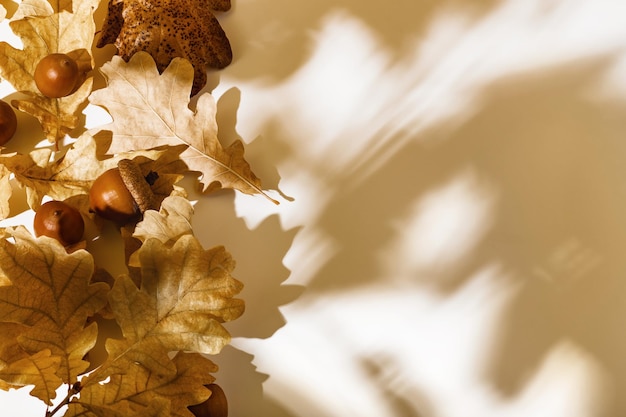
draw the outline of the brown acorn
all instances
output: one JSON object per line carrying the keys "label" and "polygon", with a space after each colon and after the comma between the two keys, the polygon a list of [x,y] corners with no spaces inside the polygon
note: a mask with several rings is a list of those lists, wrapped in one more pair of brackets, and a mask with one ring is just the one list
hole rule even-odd
{"label": "brown acorn", "polygon": [[4,101],[0,100],[0,145],[4,145],[12,138],[15,133],[17,129],[17,117],[11,105]]}
{"label": "brown acorn", "polygon": [[36,236],[46,236],[51,237],[57,240],[64,246],[69,246],[77,243],[82,240],[85,228],[83,218],[77,209],[61,201],[52,200],[43,204],[35,213],[33,221],[33,228]]}
{"label": "brown acorn", "polygon": [[36,86],[43,95],[52,98],[59,98],[67,96],[73,92],[80,77],[79,69],[75,60],[66,54],[58,53],[54,53],[46,56],[40,60],[36,67],[33,75]]}
{"label": "brown acorn", "polygon": [[143,175],[139,166],[136,162],[128,159],[118,161],[118,166],[103,173],[93,182],[89,195],[90,210],[101,217],[112,221],[121,226],[130,223],[139,221],[146,210],[158,208],[157,200],[150,187],[151,185]]}

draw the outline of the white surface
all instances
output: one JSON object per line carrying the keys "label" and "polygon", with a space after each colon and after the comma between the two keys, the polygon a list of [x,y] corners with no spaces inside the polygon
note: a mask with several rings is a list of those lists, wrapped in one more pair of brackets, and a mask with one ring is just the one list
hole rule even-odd
{"label": "white surface", "polygon": [[[210,78],[219,104],[220,133],[225,142],[240,136],[247,144],[247,158],[266,186],[294,199],[275,207],[261,198],[228,193],[198,198],[193,225],[205,245],[225,244],[238,262],[236,276],[245,283],[246,314],[230,326],[234,341],[216,360],[222,368],[217,376],[230,400],[232,417],[262,416],[277,417],[592,417],[625,415],[626,343],[624,336],[626,260],[626,2],[621,0],[365,1],[234,0],[232,11],[219,17],[234,47],[235,62]],[[21,416],[43,416],[43,412],[15,392],[0,395],[0,405],[20,403]]]}

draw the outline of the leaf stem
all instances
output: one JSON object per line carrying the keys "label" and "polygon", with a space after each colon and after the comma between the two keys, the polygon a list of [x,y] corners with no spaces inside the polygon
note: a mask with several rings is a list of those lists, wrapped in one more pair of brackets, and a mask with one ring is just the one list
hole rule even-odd
{"label": "leaf stem", "polygon": [[50,417],[54,416],[58,412],[59,412],[61,408],[69,404],[71,400],[74,396],[80,392],[81,388],[80,382],[76,382],[75,384],[71,385],[66,396],[61,403],[58,404],[54,409],[50,411],[50,410],[46,411],[45,417]]}

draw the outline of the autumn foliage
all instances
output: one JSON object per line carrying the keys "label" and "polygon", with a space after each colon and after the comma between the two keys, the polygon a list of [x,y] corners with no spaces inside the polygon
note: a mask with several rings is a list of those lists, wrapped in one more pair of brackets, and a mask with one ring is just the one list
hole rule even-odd
{"label": "autumn foliage", "polygon": [[[8,25],[22,41],[23,48],[0,42],[0,76],[20,93],[10,104],[40,121],[42,133],[54,146],[32,149],[25,153],[0,151],[0,220],[16,215],[8,203],[14,193],[23,192],[29,207],[36,211],[46,199],[62,200],[76,209],[98,231],[103,221],[89,211],[88,194],[94,179],[123,159],[134,160],[145,174],[159,172],[152,187],[161,208],[145,212],[141,221],[120,230],[127,273],[112,277],[97,263],[85,244],[69,249],[51,237],[34,237],[25,225],[0,228],[0,373],[0,389],[27,389],[48,408],[44,415],[116,417],[194,416],[188,407],[208,400],[217,365],[211,360],[231,340],[224,323],[238,318],[244,311],[244,302],[237,297],[243,286],[232,274],[236,263],[224,247],[203,248],[192,228],[193,207],[179,181],[186,175],[194,175],[204,193],[226,188],[270,198],[244,157],[244,145],[240,140],[224,148],[218,139],[215,98],[208,92],[200,93],[207,66],[222,68],[232,60],[229,42],[212,12],[229,10],[229,0],[209,0],[209,8],[195,0],[110,0],[105,22],[93,21],[100,0],[30,0],[21,2]],[[32,75],[39,60],[51,53],[66,53],[78,62],[82,77],[76,89],[67,97],[49,98],[38,92]],[[99,106],[111,115],[112,123],[87,131],[81,114],[86,105]],[[98,26],[105,26],[98,43],[114,43],[119,54],[98,68],[92,56]],[[102,336],[98,322],[104,318],[116,322],[120,335],[106,338],[104,359],[90,354]],[[107,86],[94,90],[94,71],[101,71]],[[57,389],[66,386],[66,398],[56,398]],[[192,108],[189,97],[200,92]],[[181,13],[186,16],[184,22],[174,21]],[[0,7],[0,21],[7,13]]]}

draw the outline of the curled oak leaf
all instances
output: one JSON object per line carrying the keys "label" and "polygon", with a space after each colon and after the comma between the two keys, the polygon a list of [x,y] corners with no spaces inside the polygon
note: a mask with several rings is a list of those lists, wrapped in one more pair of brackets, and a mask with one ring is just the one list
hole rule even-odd
{"label": "curled oak leaf", "polygon": [[89,364],[82,358],[96,343],[97,329],[95,323],[85,326],[86,320],[105,305],[109,287],[103,283],[90,284],[94,269],[93,259],[88,252],[81,250],[68,254],[64,247],[54,239],[43,237],[36,239],[23,227],[5,229],[5,236],[0,241],[0,267],[13,284],[0,287],[0,321],[19,324],[29,328],[18,337],[19,346],[29,355],[48,350],[61,361],[55,374],[63,381],[70,384],[76,382],[79,375],[86,370]]}
{"label": "curled oak leaf", "polygon": [[180,156],[190,171],[200,172],[203,191],[208,192],[222,188],[232,188],[248,194],[261,194],[275,203],[262,189],[260,180],[252,171],[244,156],[244,147],[242,141],[236,141],[224,149],[217,136],[216,105],[213,95],[206,93],[199,96],[195,110],[190,109],[189,91],[193,77],[193,69],[188,61],[181,58],[175,58],[163,73],[159,74],[151,56],[144,52],[138,52],[127,62],[115,56],[101,68],[108,81],[108,87],[93,92],[90,98],[91,103],[105,108],[112,116],[114,122],[100,128],[109,130],[114,134],[108,152],[112,154],[161,146],[187,146]]}
{"label": "curled oak leaf", "polygon": [[[40,122],[46,136],[50,142],[56,143],[80,124],[80,114],[92,89],[93,78],[87,75],[94,64],[90,53],[95,31],[95,24],[93,20],[93,13],[99,2],[98,0],[75,0],[74,2],[64,1],[57,4],[58,13],[51,7],[44,8],[44,2],[30,2],[25,6],[20,8],[9,24],[14,33],[22,40],[23,49],[16,48],[5,42],[0,42],[0,73],[16,90],[24,93],[27,98],[11,101],[15,107],[36,117]],[[39,61],[49,53],[65,53],[76,59],[82,76],[80,85],[75,92],[66,97],[58,98],[49,98],[42,95],[37,88],[34,79],[34,70]]]}
{"label": "curled oak leaf", "polygon": [[139,288],[128,275],[118,277],[109,295],[109,303],[123,334],[123,340],[107,340],[108,360],[84,381],[85,386],[101,381],[114,374],[123,374],[138,365],[160,375],[170,375],[176,372],[176,367],[168,358],[169,352],[184,351],[216,355],[230,340],[230,334],[221,324],[226,321],[234,320],[244,312],[244,301],[233,297],[242,290],[242,284],[230,275],[235,262],[222,246],[205,250],[193,235],[184,235],[172,245],[166,245],[156,239],[149,239],[138,249],[138,257],[141,270],[141,284]]}
{"label": "curled oak leaf", "polygon": [[120,56],[127,62],[135,53],[142,51],[149,53],[154,59],[160,72],[164,71],[174,58],[179,57],[189,60],[194,67],[194,79],[191,95],[197,94],[206,84],[206,67],[223,68],[231,63],[232,57],[230,42],[216,18],[210,10],[229,10],[230,0],[213,0],[206,3],[200,0],[138,0],[132,1],[110,0],[107,18],[103,26],[102,33],[97,45],[101,47],[114,42]]}
{"label": "curled oak leaf", "polygon": [[[98,141],[88,133],[83,133],[63,155],[56,160],[52,160],[52,150],[44,148],[35,150],[26,155],[17,153],[0,155],[0,195],[2,195],[4,189],[1,174],[1,169],[5,169],[12,173],[20,186],[26,188],[27,202],[32,210],[37,210],[44,196],[59,200],[65,200],[72,197],[81,196],[85,197],[76,201],[77,208],[84,212],[88,211],[88,202],[86,197],[94,180],[105,171],[116,166],[120,159],[135,159],[145,174],[153,170],[160,174],[154,190],[161,199],[170,193],[175,183],[182,179],[182,164],[178,158],[181,149],[169,148],[137,151],[122,153],[103,160],[99,159]],[[3,207],[0,203],[0,214]]]}
{"label": "curled oak leaf", "polygon": [[[186,407],[202,402],[209,397],[210,392],[205,386],[215,380],[211,373],[217,372],[217,366],[202,355],[190,353],[177,353],[171,361],[175,372],[167,374],[159,374],[139,364],[132,364],[123,374],[113,374],[105,384],[87,384],[81,389],[80,397],[71,403],[66,417],[73,415],[91,415],[109,417],[113,415],[128,416],[142,416],[151,415],[149,406],[156,401],[169,410],[167,417],[194,417]],[[81,410],[88,413],[80,414]]]}

